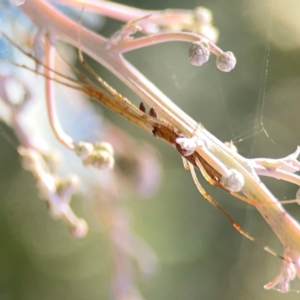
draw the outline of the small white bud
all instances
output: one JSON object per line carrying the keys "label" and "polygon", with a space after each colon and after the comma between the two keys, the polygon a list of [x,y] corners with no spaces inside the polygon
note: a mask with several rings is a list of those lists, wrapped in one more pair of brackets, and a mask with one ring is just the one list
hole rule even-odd
{"label": "small white bud", "polygon": [[196,7],[194,11],[195,15],[196,18],[199,23],[204,24],[208,24],[212,22],[213,18],[212,13],[209,9],[202,7]]}
{"label": "small white bud", "polygon": [[112,169],[114,165],[114,150],[111,144],[107,142],[97,142],[93,144],[88,142],[86,142],[82,141],[75,145],[75,151],[78,156],[82,159],[84,165],[87,166],[91,165],[92,166],[98,169]]}
{"label": "small white bud", "polygon": [[75,225],[71,227],[70,228],[70,233],[72,237],[76,239],[80,239],[85,237],[88,231],[88,226],[85,220],[81,219],[78,219]]}
{"label": "small white bud", "polygon": [[219,32],[217,28],[209,24],[205,24],[203,25],[199,25],[196,30],[197,32],[212,42],[215,43],[218,41],[219,36]]}
{"label": "small white bud", "polygon": [[224,72],[228,72],[235,68],[236,63],[236,59],[233,53],[229,51],[228,52],[224,52],[224,53],[217,57],[216,62],[217,68]]}
{"label": "small white bud", "polygon": [[191,64],[196,66],[200,66],[207,62],[210,56],[210,53],[209,46],[208,42],[203,41],[199,41],[194,43],[193,43],[189,50],[188,57]]}
{"label": "small white bud", "polygon": [[31,148],[26,148],[22,146],[19,146],[18,148],[18,152],[19,154],[22,158],[22,165],[25,170],[27,170],[32,171],[34,168],[35,170],[36,165],[40,163],[41,159],[41,157],[38,152]]}
{"label": "small white bud", "polygon": [[241,173],[234,169],[230,169],[232,170],[229,170],[230,174],[229,176],[225,178],[223,177],[221,181],[221,184],[227,189],[232,192],[239,192],[243,188],[245,181],[243,176]]}
{"label": "small white bud", "polygon": [[110,143],[106,142],[98,142],[94,144],[94,149],[97,150],[102,150],[107,152],[112,156],[114,155],[114,151],[113,147]]}
{"label": "small white bud", "polygon": [[181,149],[185,151],[184,156],[188,156],[193,154],[196,150],[197,146],[201,144],[201,141],[195,136],[194,136],[190,138],[186,137],[180,137],[176,138],[176,142],[181,148]]}
{"label": "small white bud", "polygon": [[90,155],[88,159],[85,161],[83,162],[87,165],[91,165],[95,168],[103,170],[104,169],[112,169],[115,161],[113,156],[109,153],[107,151],[103,151],[99,150],[101,151],[96,151]]}
{"label": "small white bud", "polygon": [[65,200],[70,200],[71,195],[79,188],[80,184],[79,178],[75,175],[73,175],[66,179],[57,181],[56,186],[56,191],[57,195],[58,195]]}
{"label": "small white bud", "polygon": [[78,142],[80,143],[75,144],[75,152],[77,156],[83,160],[86,160],[91,155],[94,150],[94,148],[93,144],[83,141]]}

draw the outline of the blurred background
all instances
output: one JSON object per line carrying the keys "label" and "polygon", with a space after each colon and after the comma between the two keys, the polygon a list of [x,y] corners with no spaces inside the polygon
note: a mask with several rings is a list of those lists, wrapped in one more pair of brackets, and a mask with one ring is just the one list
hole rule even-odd
{"label": "blurred background", "polygon": [[[215,25],[219,30],[220,36],[218,44],[222,49],[232,51],[237,59],[236,69],[229,73],[222,73],[216,69],[213,57],[201,68],[190,66],[187,57],[189,45],[184,43],[168,43],[151,47],[126,54],[126,58],[142,72],[178,105],[222,141],[233,141],[240,153],[246,157],[283,157],[294,151],[300,140],[300,78],[299,1],[267,0],[262,2],[254,0],[153,1],[129,0],[121,3],[140,8],[153,10],[171,8],[193,9],[198,6],[204,6],[212,11]],[[183,169],[181,159],[175,150],[141,131],[107,110],[95,105],[95,111],[134,137],[136,144],[150,144],[156,148],[162,173],[158,188],[149,198],[134,192],[124,199],[120,205],[129,219],[131,230],[145,241],[157,256],[159,266],[151,276],[142,276],[134,261],[132,278],[145,300],[194,299],[292,300],[300,297],[292,292],[286,295],[273,291],[265,291],[262,286],[273,279],[279,270],[281,261],[267,253],[258,245],[242,237],[221,214],[199,194],[188,172]],[[19,157],[5,136],[14,134],[2,122],[0,141],[0,300],[26,300],[111,299],[111,280],[113,276],[109,239],[104,233],[102,221],[94,212],[94,204],[79,195],[71,202],[75,212],[89,223],[90,231],[86,238],[78,241],[71,238],[65,225],[60,221],[54,221],[49,215],[44,201],[39,200],[32,175],[21,168]],[[282,248],[275,235],[255,209],[217,188],[208,185],[201,179],[206,191],[225,208],[230,214],[246,231],[278,252],[282,253]],[[297,190],[295,186],[274,180],[263,180],[279,199],[293,199]],[[103,68],[98,67],[97,72],[116,89],[135,103],[139,103],[139,99]],[[121,23],[110,20],[103,20],[101,34],[108,36],[118,30]],[[285,207],[296,219],[300,219],[299,207],[296,203]],[[299,279],[294,281],[292,289],[300,289]]]}

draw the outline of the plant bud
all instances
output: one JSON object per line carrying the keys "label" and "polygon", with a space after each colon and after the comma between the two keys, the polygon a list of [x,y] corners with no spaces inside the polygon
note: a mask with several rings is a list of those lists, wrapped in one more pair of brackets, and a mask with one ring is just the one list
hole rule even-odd
{"label": "plant bud", "polygon": [[224,72],[228,72],[235,68],[236,63],[236,59],[233,53],[229,51],[228,52],[224,52],[222,55],[218,56],[216,62],[217,68]]}
{"label": "plant bud", "polygon": [[189,50],[188,57],[191,64],[196,66],[200,66],[208,61],[210,54],[209,46],[207,42],[203,41],[199,41],[197,42],[193,43]]}

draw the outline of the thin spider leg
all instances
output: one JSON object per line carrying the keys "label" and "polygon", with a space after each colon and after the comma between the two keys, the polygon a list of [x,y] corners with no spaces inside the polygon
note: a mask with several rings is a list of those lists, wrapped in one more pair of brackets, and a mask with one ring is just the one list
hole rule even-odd
{"label": "thin spider leg", "polygon": [[[15,66],[23,68],[29,71],[42,76],[63,85],[81,92],[86,94],[94,99],[100,101],[104,105],[145,130],[147,126],[143,126],[142,124],[144,120],[137,118],[131,113],[124,113],[124,106],[118,106],[113,98],[103,92],[84,75],[77,70],[66,61],[64,60],[72,69],[72,71],[82,78],[87,83],[83,83],[77,80],[63,74],[57,71],[51,69],[55,74],[65,79],[74,83],[78,84],[78,86],[70,84],[64,81],[54,78],[46,76],[45,74],[29,67],[23,64],[19,64],[14,62],[1,59]],[[249,199],[237,193],[230,191],[226,189],[219,183],[210,177],[207,173],[198,159],[196,157],[197,164],[203,175],[206,180],[211,184],[219,187],[225,190],[235,197],[249,204],[254,206],[263,205],[276,205],[276,203],[260,203],[254,200]],[[49,69],[51,68],[46,65],[37,59],[31,54],[25,51],[20,47],[16,44],[11,41],[4,33],[2,33],[18,50],[46,68]],[[125,104],[126,108],[128,103],[130,103],[129,109],[135,107],[134,112],[138,111],[144,113],[141,109],[136,107],[127,99],[120,94],[116,92],[118,96],[117,100],[122,99],[121,103]],[[295,199],[291,200],[279,200],[280,204],[284,204],[299,203],[299,199]],[[155,125],[159,120],[151,120],[156,118],[150,116],[150,124]],[[187,171],[189,169],[188,164],[185,163],[186,159],[183,159],[184,167]],[[114,90],[106,82],[106,86],[110,88],[109,91]],[[93,87],[96,92],[91,92],[91,86]],[[149,119],[148,115],[144,114],[148,119]],[[98,75],[98,79],[103,80],[99,77]],[[122,101],[125,99],[127,101]],[[110,101],[115,103],[110,103]]]}
{"label": "thin spider leg", "polygon": [[[61,58],[71,69],[75,74],[83,80],[83,82],[73,79],[58,72],[54,70],[50,70],[56,74],[66,79],[74,82],[79,84],[84,87],[84,93],[89,96],[95,100],[99,100],[101,102],[103,98],[99,94],[104,94],[95,83],[91,81],[88,77],[78,70],[73,66],[61,55],[57,52]],[[110,92],[115,99],[110,98],[111,101],[117,100],[132,111],[141,116],[144,114],[141,114],[141,110],[134,105],[126,98],[121,95],[93,71],[91,67],[84,61],[82,53],[79,46],[78,50],[79,52],[79,58],[81,63],[97,80],[108,92]],[[23,50],[17,44],[12,44],[15,46],[26,55],[27,55],[38,63],[46,68],[51,69],[42,62],[41,62],[32,55]],[[111,109],[113,108],[109,106],[105,104],[107,106]],[[93,90],[98,92],[90,92]],[[97,99],[95,99],[95,95],[97,95]]]}
{"label": "thin spider leg", "polygon": [[[95,72],[85,61],[83,57],[81,49],[79,44],[78,52],[79,50],[79,59],[82,64],[97,80],[106,90],[112,94],[112,97],[103,92],[103,91],[86,76],[71,65],[62,57],[63,60],[70,66],[74,73],[84,80],[88,87],[87,91],[92,91],[91,93],[86,91],[86,95],[87,95],[95,100],[99,101],[104,105],[137,125],[142,128],[149,127],[151,126],[151,132],[153,133],[154,128],[158,129],[158,127],[163,131],[170,132],[170,124],[162,119],[157,119],[157,116],[153,108],[150,109],[149,115],[144,112],[141,108],[136,106],[125,97],[119,93],[100,77]],[[137,118],[136,118],[131,114],[130,120],[127,118],[126,113],[123,112],[124,109],[131,112],[135,113]],[[163,140],[173,146],[174,142],[169,139],[165,139]],[[145,122],[144,126],[138,125],[135,119],[140,123]],[[122,105],[112,104],[110,102],[119,103]],[[117,106],[119,108],[116,110]]]}
{"label": "thin spider leg", "polygon": [[[156,130],[165,130],[169,134],[170,128],[167,127],[165,123],[153,117],[146,114],[128,100],[122,96],[113,89],[95,73],[92,69],[91,73],[96,75],[99,80],[98,80],[109,92],[113,92],[113,97],[108,95],[93,84],[90,83],[87,78],[83,75],[84,80],[89,82],[83,83],[70,78],[60,73],[55,71],[55,73],[63,78],[77,83],[80,86],[76,86],[54,78],[49,78],[59,83],[82,92],[94,99],[100,102],[107,107],[148,132],[153,132],[153,126],[157,126]],[[193,179],[199,191],[205,199],[221,211],[221,212],[230,222],[234,228],[248,239],[259,245],[266,251],[276,257],[291,262],[289,260],[273,251],[273,250],[243,230],[237,222],[210,196],[206,192],[200,184],[197,178],[193,164],[189,162],[184,167],[189,169]],[[223,188],[219,183],[212,179],[200,162],[196,156],[196,164],[207,181],[212,184]],[[48,78],[44,74],[30,68],[28,66],[10,62],[12,64]],[[20,49],[23,53],[42,65],[49,69],[51,68],[40,62],[33,56],[31,54],[24,51],[11,41],[13,45]],[[232,194],[242,200],[253,205],[258,205],[252,201],[238,194],[234,193]],[[83,65],[87,66],[87,70],[91,69],[83,60],[81,51],[79,48]],[[286,200],[285,203],[297,202],[297,200]],[[163,139],[171,144],[172,141],[167,138]]]}
{"label": "thin spider leg", "polygon": [[[225,189],[217,183],[216,182],[216,186],[218,186],[223,189],[229,192],[232,195],[237,198],[238,198],[243,201],[254,206],[270,206],[277,205],[277,203],[276,202],[268,203],[263,203],[253,200],[250,199],[235,192],[228,191],[229,190]],[[278,203],[283,204],[291,204],[295,203],[300,204],[300,199],[293,199],[289,200],[278,200]]]}
{"label": "thin spider leg", "polygon": [[206,181],[208,181],[212,186],[213,184],[214,186],[215,182],[209,175],[206,171],[205,169],[197,157],[196,158],[195,160],[198,167]]}
{"label": "thin spider leg", "polygon": [[[252,199],[250,199],[238,193],[230,191],[222,186],[221,184],[209,176],[205,169],[202,165],[198,158],[195,159],[197,165],[205,179],[212,185],[216,186],[224,190],[229,193],[233,196],[251,205],[256,207],[259,206],[270,206],[277,205],[277,203],[262,203]],[[286,204],[299,203],[300,199],[295,199],[291,200],[279,200],[277,201],[281,204]],[[184,168],[186,169],[186,167],[184,164]]]}
{"label": "thin spider leg", "polygon": [[[73,72],[82,78],[84,82],[79,81],[63,74],[51,68],[28,52],[24,50],[7,36],[6,34],[0,31],[3,36],[16,48],[23,54],[54,73],[60,77],[78,85],[74,85],[62,80],[58,79],[54,77],[50,77],[41,72],[31,68],[26,65],[10,61],[4,59],[0,59],[12,65],[22,68],[39,75],[52,80],[58,83],[68,87],[79,91],[94,99],[99,101],[106,106],[135,124],[144,129],[148,126],[142,126],[142,122],[145,122],[146,117],[144,119],[137,117],[129,112],[129,109],[135,112],[139,112],[139,115],[146,116],[146,114],[144,114],[128,100],[124,101],[122,100],[126,99],[116,92],[116,94],[120,96],[116,99],[106,94],[83,74],[81,73],[64,59],[62,56],[62,58],[68,66],[70,66]],[[119,100],[122,99],[121,103],[124,105],[118,105],[116,100]],[[107,83],[105,87],[110,87]],[[149,129],[146,131],[150,131]]]}
{"label": "thin spider leg", "polygon": [[[8,36],[1,32],[4,37],[22,53],[49,70],[49,69],[57,75],[71,82],[78,84],[78,86],[70,84],[56,78],[49,78],[43,73],[29,67],[23,64],[20,64],[2,59],[0,59],[14,65],[26,69],[39,75],[41,75],[58,83],[81,92],[100,102],[104,105],[140,127],[141,128],[149,132],[149,125],[156,126],[159,121],[154,117],[145,113],[120,94],[94,72],[88,64],[84,61],[81,49],[78,49],[80,61],[92,75],[96,77],[98,82],[104,86],[113,96],[113,98],[103,92],[89,79],[70,64],[61,56],[62,59],[71,67],[72,71],[80,77],[84,82],[79,81],[52,69],[41,61],[39,60],[30,53],[24,50],[9,38]],[[213,179],[205,170],[197,157],[196,162],[204,177],[210,184],[215,185],[225,190],[234,196],[247,203],[254,206],[265,205],[264,203],[258,203],[257,201],[249,199],[239,194],[227,190],[218,182]],[[278,202],[283,204],[298,203],[298,198],[293,200],[283,200]],[[132,111],[140,116],[144,117],[144,120],[131,113]],[[201,124],[198,125],[195,131],[201,130]],[[123,105],[118,105],[115,100],[119,100]],[[185,169],[188,169],[188,165],[184,163]],[[276,205],[276,203],[269,203],[268,205]],[[161,122],[160,126],[165,126],[165,124]],[[149,124],[147,126],[144,122]]]}
{"label": "thin spider leg", "polygon": [[[295,203],[300,204],[300,199],[292,199],[290,200],[278,200],[279,203],[284,205],[287,204],[293,204]],[[267,205],[276,205],[276,203],[257,203],[257,206],[262,205],[262,206]]]}
{"label": "thin spider leg", "polygon": [[124,118],[150,133],[152,132],[152,126],[147,124],[144,117],[142,116],[137,115],[128,108],[123,105],[114,98],[110,96],[99,90],[97,91],[94,90],[90,92],[88,91],[87,90],[86,95],[87,95],[97,101],[98,101],[108,108],[115,112],[116,113],[124,117]]}
{"label": "thin spider leg", "polygon": [[[72,80],[78,84],[78,86],[70,84],[64,81],[60,80],[56,78],[50,77],[41,72],[31,68],[26,65],[17,63],[10,61],[2,60],[10,64],[27,70],[34,73],[42,76],[45,78],[50,79],[58,83],[83,93],[88,96],[100,102],[107,107],[117,113],[121,115],[128,120],[132,122],[148,132],[151,132],[152,128],[148,128],[146,124],[145,119],[133,113],[126,107],[117,101],[113,97],[106,94],[98,88],[98,89],[91,88],[90,86],[79,81]],[[46,68],[50,69],[49,67]],[[70,78],[65,78],[68,79]]]}
{"label": "thin spider leg", "polygon": [[[51,71],[56,74],[56,75],[65,79],[70,82],[72,82],[77,84],[81,83],[79,81],[51,68],[48,66],[42,61],[37,58],[29,52],[28,52],[23,49],[6,35],[5,33],[0,30],[0,32],[3,36],[6,39],[17,49],[26,56],[34,61],[38,64]],[[27,66],[22,64],[19,64],[0,58],[1,60],[17,66],[22,67],[36,73],[37,74],[42,75],[43,73],[36,71],[35,71]],[[79,84],[82,85],[83,85],[83,83]],[[69,64],[68,64],[69,66],[71,65]]]}
{"label": "thin spider leg", "polygon": [[217,186],[226,191],[232,195],[247,203],[251,205],[256,206],[260,203],[259,202],[247,198],[237,193],[229,191],[229,190],[223,187],[220,183],[216,181],[207,173],[205,169],[202,165],[198,158],[196,158],[196,163],[204,178],[212,185]]}
{"label": "thin spider leg", "polygon": [[[38,64],[42,65],[45,68],[53,72],[58,76],[63,78],[70,82],[77,84],[83,88],[80,88],[76,86],[60,80],[55,78],[49,78],[43,73],[32,69],[24,64],[20,64],[2,59],[0,59],[18,67],[21,67],[44,77],[50,79],[54,80],[56,82],[64,85],[87,94],[86,90],[90,90],[92,85],[94,89],[99,91],[99,88],[90,80],[86,76],[80,72],[75,68],[67,61],[60,55],[64,62],[71,68],[73,72],[81,78],[84,82],[79,81],[53,69],[52,69],[43,62],[38,59],[29,52],[28,52],[23,49],[6,35],[6,34],[1,31],[0,32],[16,49],[17,49],[26,56],[33,60]],[[134,105],[127,99],[118,93],[103,80],[94,72],[94,76],[97,76],[100,84],[105,83],[104,87],[110,92],[113,91],[115,92],[113,96],[128,106],[136,112],[140,111],[138,108],[134,108]],[[90,69],[90,71],[94,71],[87,65],[84,60],[84,62]],[[81,55],[82,57],[82,52]],[[97,93],[98,94],[101,92]]]}
{"label": "thin spider leg", "polygon": [[83,54],[81,50],[81,45],[80,34],[78,31],[78,54],[79,60],[80,62],[87,71],[112,95],[117,99],[125,104],[138,114],[140,113],[140,109],[134,105],[125,97],[124,97],[113,88],[105,81],[88,65],[84,59]]}
{"label": "thin spider leg", "polygon": [[218,204],[210,195],[206,193],[206,192],[199,182],[195,172],[194,166],[190,163],[188,163],[193,180],[197,188],[203,197],[210,203],[214,206],[229,220],[232,225],[237,231],[248,239],[262,247],[263,249],[274,256],[286,261],[291,262],[290,260],[280,255],[273,251],[273,250],[263,243],[256,239],[241,228],[239,224]]}
{"label": "thin spider leg", "polygon": [[190,170],[189,164],[187,159],[186,159],[182,156],[183,165],[185,170]]}
{"label": "thin spider leg", "polygon": [[[85,88],[81,82],[74,80],[73,81],[73,82],[78,84],[78,86],[71,84],[68,83],[64,81],[60,80],[56,78],[50,77],[44,74],[44,73],[31,68],[26,65],[17,63],[15,62],[9,61],[5,59],[0,58],[0,60],[8,63],[14,66],[22,68],[27,70],[38,75],[40,75],[44,77],[45,78],[50,79],[58,83],[73,89],[84,93],[86,88]],[[49,67],[48,69],[50,69]]]}
{"label": "thin spider leg", "polygon": [[[162,121],[146,114],[128,100],[124,101],[124,98],[119,94],[118,99],[107,94],[80,72],[70,64],[61,56],[61,57],[72,70],[76,74],[84,80],[83,82],[71,78],[59,72],[54,70],[36,58],[30,53],[25,51],[19,46],[12,41],[3,33],[4,36],[19,50],[25,55],[32,59],[39,64],[40,64],[47,69],[52,71],[59,76],[67,80],[77,84],[76,86],[60,79],[50,77],[41,72],[27,66],[28,65],[21,64],[3,59],[0,59],[10,64],[27,70],[34,73],[42,76],[45,78],[50,79],[58,83],[83,93],[87,96],[99,102],[103,105],[110,109],[149,133],[153,133],[155,126],[161,130],[170,131],[166,123]],[[164,139],[164,141],[172,145],[170,139]]]}

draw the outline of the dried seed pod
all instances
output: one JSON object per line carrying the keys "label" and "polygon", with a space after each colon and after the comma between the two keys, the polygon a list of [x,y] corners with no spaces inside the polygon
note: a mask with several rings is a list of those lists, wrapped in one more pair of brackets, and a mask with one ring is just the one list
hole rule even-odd
{"label": "dried seed pod", "polygon": [[207,62],[209,58],[210,54],[210,51],[208,42],[204,41],[199,41],[194,43],[193,43],[189,50],[188,57],[191,64],[196,66],[200,66]]}

